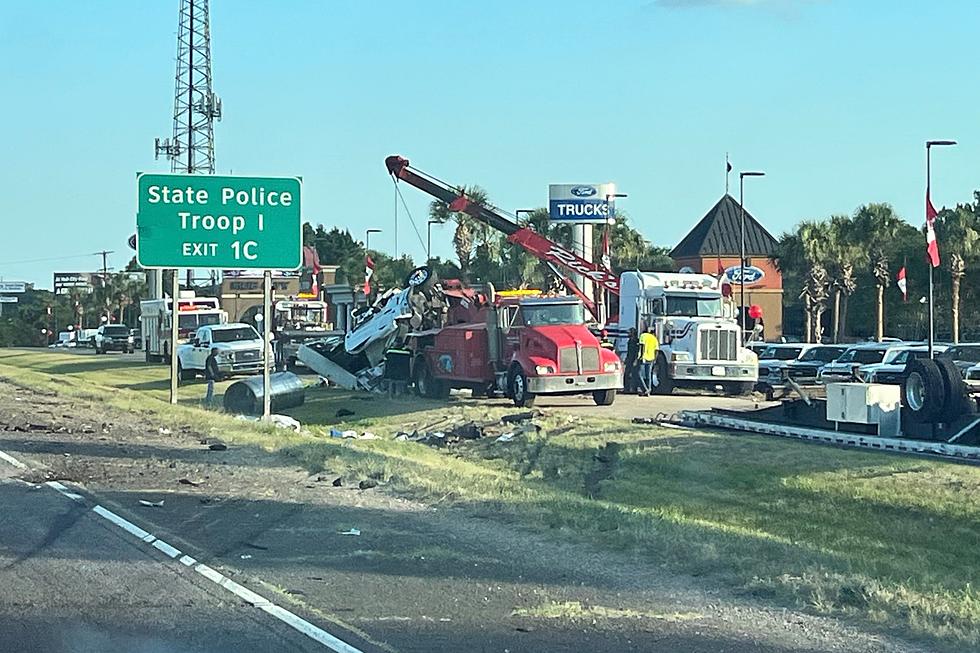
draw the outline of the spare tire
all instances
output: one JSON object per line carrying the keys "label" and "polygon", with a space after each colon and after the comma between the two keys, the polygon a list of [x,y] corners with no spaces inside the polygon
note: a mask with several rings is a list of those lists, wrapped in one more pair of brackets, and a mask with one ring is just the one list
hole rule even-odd
{"label": "spare tire", "polygon": [[922,359],[913,359],[905,366],[905,380],[902,385],[902,403],[907,409],[907,414],[910,421],[924,423],[935,422],[943,413],[946,396],[946,385],[935,360],[926,358]]}
{"label": "spare tire", "polygon": [[966,386],[961,373],[951,358],[939,357],[934,359],[944,383],[945,390],[944,395],[944,409],[941,416],[943,422],[952,422],[969,410],[969,400]]}
{"label": "spare tire", "polygon": [[424,291],[430,288],[436,281],[436,276],[433,270],[427,266],[421,266],[414,269],[406,276],[405,283],[407,287],[415,288]]}

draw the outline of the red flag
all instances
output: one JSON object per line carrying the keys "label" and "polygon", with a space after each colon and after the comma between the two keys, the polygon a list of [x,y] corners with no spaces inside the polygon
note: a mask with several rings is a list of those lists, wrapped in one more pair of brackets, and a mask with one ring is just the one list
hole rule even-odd
{"label": "red flag", "polygon": [[370,280],[373,275],[375,264],[369,255],[366,255],[364,290],[365,297],[369,296],[371,292]]}
{"label": "red flag", "polygon": [[927,252],[929,260],[933,268],[939,267],[940,263],[939,251],[934,226],[935,219],[938,214],[931,202],[929,188],[927,185],[926,200],[926,226]]}
{"label": "red flag", "polygon": [[907,290],[906,271],[906,267],[904,266],[897,272],[897,285],[902,293],[903,297],[903,301],[907,301]]}

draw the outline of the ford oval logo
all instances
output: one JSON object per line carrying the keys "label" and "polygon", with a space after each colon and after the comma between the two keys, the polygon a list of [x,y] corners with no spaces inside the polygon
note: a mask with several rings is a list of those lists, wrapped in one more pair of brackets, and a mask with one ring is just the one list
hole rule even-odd
{"label": "ford oval logo", "polygon": [[745,266],[743,269],[738,266],[733,266],[725,269],[725,274],[733,284],[744,284],[748,285],[757,283],[763,279],[765,275],[763,270],[755,266]]}
{"label": "ford oval logo", "polygon": [[582,186],[573,186],[570,190],[571,194],[577,197],[590,197],[595,195],[597,191],[594,187],[581,185]]}

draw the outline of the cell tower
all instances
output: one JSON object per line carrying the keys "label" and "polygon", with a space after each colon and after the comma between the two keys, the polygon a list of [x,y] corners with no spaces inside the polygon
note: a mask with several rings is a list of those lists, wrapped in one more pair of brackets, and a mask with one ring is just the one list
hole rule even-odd
{"label": "cell tower", "polygon": [[172,172],[213,174],[215,170],[214,135],[214,122],[221,119],[222,111],[221,99],[212,92],[211,51],[209,22],[209,0],[180,0],[178,42],[172,139],[156,139],[155,146],[156,158],[162,154],[170,159]]}

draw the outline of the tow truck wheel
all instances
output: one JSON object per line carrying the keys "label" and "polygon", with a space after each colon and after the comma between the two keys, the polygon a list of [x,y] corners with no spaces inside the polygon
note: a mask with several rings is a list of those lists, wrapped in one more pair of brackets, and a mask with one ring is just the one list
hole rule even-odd
{"label": "tow truck wheel", "polygon": [[608,389],[604,390],[599,390],[593,391],[592,395],[596,404],[600,406],[608,406],[613,404],[617,393],[616,389]]}
{"label": "tow truck wheel", "polygon": [[421,357],[417,359],[415,367],[415,385],[416,393],[420,396],[432,399],[444,399],[449,397],[450,393],[450,386],[442,380],[438,379],[433,376],[425,359]]}
{"label": "tow truck wheel", "polygon": [[510,392],[512,400],[517,407],[528,407],[532,406],[536,397],[528,391],[528,384],[526,376],[518,366],[511,374],[510,387]]}
{"label": "tow truck wheel", "polygon": [[661,354],[657,358],[654,365],[654,372],[650,380],[650,390],[651,394],[666,395],[672,394],[674,385],[672,377],[670,377],[665,357]]}

